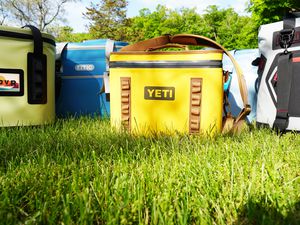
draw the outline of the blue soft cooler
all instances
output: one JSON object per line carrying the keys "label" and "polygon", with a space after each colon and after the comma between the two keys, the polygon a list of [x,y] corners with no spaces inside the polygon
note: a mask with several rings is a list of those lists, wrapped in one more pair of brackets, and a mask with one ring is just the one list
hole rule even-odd
{"label": "blue soft cooler", "polygon": [[[242,68],[247,87],[249,104],[251,105],[251,113],[247,117],[248,122],[251,122],[256,119],[256,114],[257,92],[256,87],[258,78],[257,71],[257,66],[253,66],[252,63],[258,56],[259,58],[259,53],[258,49],[245,49],[241,50],[234,50],[230,52],[234,57],[241,67]],[[231,110],[234,116],[237,116],[243,107],[243,103],[240,94],[237,76],[236,72],[233,68],[233,66],[230,61],[228,57],[224,54],[223,64],[224,69],[232,72],[232,76],[231,83],[229,89],[229,94],[228,99],[231,106]]]}
{"label": "blue soft cooler", "polygon": [[[59,94],[56,103],[56,113],[59,117],[87,115],[92,116],[100,116],[102,117],[110,115],[110,105],[106,98],[105,93],[100,93],[103,85],[103,75],[106,70],[106,53],[107,39],[99,39],[97,40],[91,40],[78,43],[68,43],[64,48],[61,54],[61,72],[59,77],[60,83]],[[122,47],[127,45],[127,42],[114,42],[114,47],[113,51],[117,51]],[[63,44],[58,44],[58,46],[65,45]]]}

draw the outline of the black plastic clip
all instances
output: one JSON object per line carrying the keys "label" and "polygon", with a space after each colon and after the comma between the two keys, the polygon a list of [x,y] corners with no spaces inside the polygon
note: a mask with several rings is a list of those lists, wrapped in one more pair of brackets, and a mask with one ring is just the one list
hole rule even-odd
{"label": "black plastic clip", "polygon": [[285,133],[289,123],[289,116],[287,113],[286,116],[279,116],[277,115],[273,124],[273,128],[276,132],[278,136],[278,134],[283,134]]}
{"label": "black plastic clip", "polygon": [[280,31],[280,46],[285,49],[284,53],[287,54],[288,52],[288,50],[287,50],[292,44],[294,38],[295,30],[296,29],[284,29]]}

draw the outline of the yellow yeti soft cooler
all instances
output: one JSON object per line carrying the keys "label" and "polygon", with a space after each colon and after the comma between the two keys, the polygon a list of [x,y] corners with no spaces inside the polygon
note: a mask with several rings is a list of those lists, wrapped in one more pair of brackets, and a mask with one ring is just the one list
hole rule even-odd
{"label": "yellow yeti soft cooler", "polygon": [[54,88],[55,50],[55,42],[53,37],[47,34],[43,34],[36,28],[32,26],[27,26],[22,29],[0,26],[0,46],[1,50],[0,55],[0,126],[36,125],[44,124],[55,120],[55,93]]}
{"label": "yellow yeti soft cooler", "polygon": [[[176,35],[174,36],[164,36],[157,38],[144,41],[122,48],[120,52],[112,53],[110,59],[110,80],[111,92],[110,96],[111,106],[111,124],[119,129],[123,127],[135,133],[170,132],[178,131],[184,133],[214,133],[222,131],[223,97],[223,81],[222,58],[224,49],[219,45],[209,39],[200,36],[188,35]],[[176,51],[152,51],[159,49],[169,47],[183,47],[177,44],[210,46],[216,49],[210,50]],[[245,113],[242,114],[239,119],[243,119]],[[243,81],[242,85],[244,89]]]}

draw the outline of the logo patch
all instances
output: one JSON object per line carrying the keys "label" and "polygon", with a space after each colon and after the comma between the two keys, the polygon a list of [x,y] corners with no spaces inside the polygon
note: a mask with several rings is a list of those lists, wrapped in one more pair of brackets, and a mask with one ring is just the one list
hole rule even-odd
{"label": "logo patch", "polygon": [[6,69],[0,69],[0,96],[22,96],[23,94],[23,72],[22,70]]}
{"label": "logo patch", "polygon": [[168,100],[170,101],[175,100],[175,88],[173,87],[168,87],[150,86],[145,86],[144,89],[144,99],[151,100]]}
{"label": "logo patch", "polygon": [[93,71],[95,68],[96,67],[92,64],[78,64],[75,66],[75,70],[78,71]]}

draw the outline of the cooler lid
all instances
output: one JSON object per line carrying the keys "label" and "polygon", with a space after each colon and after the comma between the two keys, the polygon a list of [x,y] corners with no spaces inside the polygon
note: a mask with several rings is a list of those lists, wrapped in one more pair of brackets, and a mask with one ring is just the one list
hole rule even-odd
{"label": "cooler lid", "polygon": [[[31,30],[28,28],[20,28],[5,26],[0,26],[0,36],[4,37],[20,39],[33,39],[33,36]],[[48,43],[55,46],[55,38],[51,35],[47,33],[42,32],[43,41],[46,43]]]}

